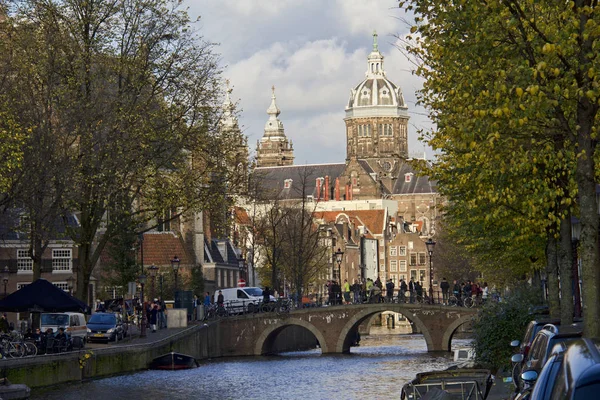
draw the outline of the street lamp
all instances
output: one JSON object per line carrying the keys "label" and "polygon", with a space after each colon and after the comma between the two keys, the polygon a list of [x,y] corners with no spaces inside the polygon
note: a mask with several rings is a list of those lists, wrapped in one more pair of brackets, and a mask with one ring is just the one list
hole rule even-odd
{"label": "street lamp", "polygon": [[141,287],[140,298],[141,296],[142,308],[142,322],[140,332],[140,337],[146,337],[147,314],[147,306],[145,301],[144,300],[144,286],[146,282],[146,275],[142,273],[138,278]]}
{"label": "street lamp", "polygon": [[178,271],[180,264],[180,258],[179,260],[178,256],[174,256],[174,258],[169,262],[171,262],[171,266],[174,274],[175,282],[175,293],[178,289]]}
{"label": "street lamp", "polygon": [[338,278],[340,281],[340,286],[341,284],[341,264],[343,260],[343,256],[344,252],[339,248],[338,247],[337,252],[334,253],[336,261],[338,265]]}
{"label": "street lamp", "polygon": [[70,277],[66,279],[68,288],[70,294],[73,295],[73,293],[75,278],[72,276],[70,276]]}
{"label": "street lamp", "polygon": [[3,271],[3,275],[4,293],[4,297],[8,296],[7,295],[7,285],[9,281],[9,279],[8,277],[10,273],[9,267],[7,266],[5,266]]}
{"label": "street lamp", "polygon": [[153,299],[155,296],[155,281],[157,273],[157,272],[159,269],[159,267],[158,267],[153,264],[149,267],[147,269],[149,272],[150,276],[152,280],[152,286],[151,295]]}
{"label": "street lamp", "polygon": [[433,304],[433,277],[432,258],[434,247],[436,243],[432,238],[429,238],[425,243],[428,251],[429,257],[429,300],[430,304]]}
{"label": "street lamp", "polygon": [[245,261],[246,261],[244,257],[240,255],[238,259],[239,277],[238,282],[238,286],[242,286],[246,283],[244,274],[245,270]]}

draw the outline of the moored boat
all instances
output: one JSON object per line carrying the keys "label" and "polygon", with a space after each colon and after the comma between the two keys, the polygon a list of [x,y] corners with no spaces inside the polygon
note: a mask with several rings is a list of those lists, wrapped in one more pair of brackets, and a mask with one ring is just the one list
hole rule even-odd
{"label": "moored boat", "polygon": [[156,358],[152,361],[150,365],[150,369],[167,370],[192,369],[193,368],[198,367],[198,363],[194,357],[174,352],[172,352]]}
{"label": "moored boat", "polygon": [[493,379],[490,371],[485,369],[449,369],[449,370],[425,372],[417,374],[416,378],[403,386],[401,394],[401,400],[435,399],[447,399],[482,400],[486,398],[493,383]]}
{"label": "moored boat", "polygon": [[24,384],[12,384],[5,378],[0,379],[0,399],[7,400],[14,400],[29,399],[31,390],[29,387]]}

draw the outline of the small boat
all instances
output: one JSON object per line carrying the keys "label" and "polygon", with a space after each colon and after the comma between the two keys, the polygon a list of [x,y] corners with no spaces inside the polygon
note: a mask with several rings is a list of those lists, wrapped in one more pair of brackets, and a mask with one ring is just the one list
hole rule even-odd
{"label": "small boat", "polygon": [[482,400],[486,398],[493,384],[493,380],[491,372],[485,369],[451,369],[453,370],[436,371],[421,373],[417,374],[415,379],[403,386],[401,394],[401,400],[436,399],[445,399]]}
{"label": "small boat", "polygon": [[0,398],[6,400],[14,400],[29,399],[31,390],[29,387],[24,384],[11,384],[5,377],[0,380]]}
{"label": "small boat", "polygon": [[152,361],[150,365],[150,369],[161,370],[172,370],[189,369],[198,367],[198,363],[194,357],[174,352],[172,352],[156,358]]}

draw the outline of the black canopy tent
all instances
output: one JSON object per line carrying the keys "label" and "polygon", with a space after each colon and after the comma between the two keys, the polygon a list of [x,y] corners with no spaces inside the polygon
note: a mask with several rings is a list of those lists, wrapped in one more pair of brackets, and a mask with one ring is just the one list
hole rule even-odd
{"label": "black canopy tent", "polygon": [[4,299],[0,301],[0,311],[5,312],[49,312],[78,311],[85,312],[89,309],[86,304],[57,287],[45,279],[39,279],[34,282],[9,295]]}

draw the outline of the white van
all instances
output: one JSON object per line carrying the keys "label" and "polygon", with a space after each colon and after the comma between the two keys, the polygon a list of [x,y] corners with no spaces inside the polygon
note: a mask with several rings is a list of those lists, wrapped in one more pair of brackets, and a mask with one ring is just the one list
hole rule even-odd
{"label": "white van", "polygon": [[80,337],[85,342],[87,339],[87,331],[86,320],[84,314],[75,312],[57,312],[53,313],[41,313],[40,328],[42,332],[46,332],[47,328],[52,328],[53,332],[57,333],[60,327],[64,328],[66,333],[72,337]]}
{"label": "white van", "polygon": [[[258,287],[238,287],[236,288],[230,288],[220,289],[224,297],[224,304],[231,312],[248,312],[252,313],[258,311],[258,305],[263,301],[263,290]],[[214,293],[214,303],[216,304],[218,298],[219,290]],[[270,296],[271,301],[275,300],[274,296]]]}

